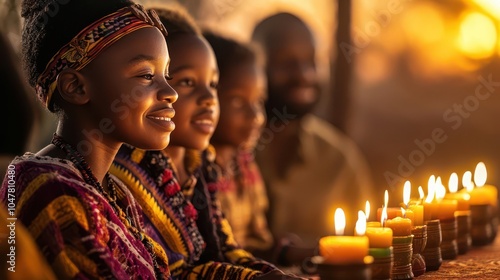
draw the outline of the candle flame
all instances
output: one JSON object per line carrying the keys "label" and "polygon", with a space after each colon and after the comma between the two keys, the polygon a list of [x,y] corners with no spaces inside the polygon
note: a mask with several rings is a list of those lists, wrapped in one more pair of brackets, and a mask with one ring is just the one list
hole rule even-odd
{"label": "candle flame", "polygon": [[423,189],[420,185],[418,188],[418,190],[420,198],[420,200],[423,200],[425,196]]}
{"label": "candle flame", "polygon": [[485,164],[483,162],[479,162],[476,167],[474,174],[474,182],[477,188],[478,187],[483,187],[486,182],[487,176],[487,172]]}
{"label": "candle flame", "polygon": [[365,206],[366,220],[368,221],[370,213],[370,204],[368,200],[367,200],[365,204]]}
{"label": "candle flame", "polygon": [[335,229],[336,235],[343,235],[346,224],[346,220],[344,212],[341,208],[337,208],[335,212],[334,223],[335,221]]}
{"label": "candle flame", "polygon": [[401,206],[402,216],[404,219],[406,216],[406,212],[404,208],[402,207]]}
{"label": "candle flame", "polygon": [[462,181],[462,185],[466,188],[467,192],[471,192],[472,191],[474,187],[474,183],[472,181],[472,172],[470,171],[466,171],[463,175]]}
{"label": "candle flame", "polygon": [[446,188],[445,187],[442,183],[441,177],[438,177],[436,181],[435,188],[435,198],[440,201],[441,200],[445,197],[446,192]]}
{"label": "candle flame", "polygon": [[448,187],[451,194],[452,193],[456,193],[458,189],[458,177],[457,173],[453,173],[450,175]]}
{"label": "candle flame", "polygon": [[406,181],[404,185],[403,196],[403,202],[406,207],[407,207],[410,200],[411,192],[411,185],[410,181]]}
{"label": "candle flame", "polygon": [[381,218],[381,222],[380,220],[382,226],[385,227],[385,222],[387,219],[387,206],[384,206],[382,210]]}
{"label": "candle flame", "polygon": [[436,185],[435,176],[433,175],[431,175],[428,181],[428,192],[427,197],[425,200],[426,203],[430,203],[434,200],[435,192],[435,183]]}
{"label": "candle flame", "polygon": [[364,212],[360,210],[359,212],[358,210],[358,219],[356,223],[355,232],[356,230],[356,235],[361,236],[365,235],[366,229],[366,216]]}
{"label": "candle flame", "polygon": [[388,190],[385,190],[384,195],[384,207],[387,207],[389,198],[388,194]]}

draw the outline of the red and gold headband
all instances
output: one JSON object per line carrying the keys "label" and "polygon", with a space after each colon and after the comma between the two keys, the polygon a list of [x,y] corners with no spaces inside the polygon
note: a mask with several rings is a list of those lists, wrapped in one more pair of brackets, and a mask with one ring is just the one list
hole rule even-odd
{"label": "red and gold headband", "polygon": [[69,68],[77,70],[81,70],[94,59],[107,47],[126,35],[142,28],[155,26],[166,36],[167,32],[154,10],[146,11],[140,4],[133,4],[133,5],[123,8],[96,21],[85,28],[68,43],[64,46],[51,58],[42,74],[39,77],[35,88],[38,96],[44,105],[51,111],[53,110],[51,103],[52,96],[57,86],[57,77],[62,70]]}

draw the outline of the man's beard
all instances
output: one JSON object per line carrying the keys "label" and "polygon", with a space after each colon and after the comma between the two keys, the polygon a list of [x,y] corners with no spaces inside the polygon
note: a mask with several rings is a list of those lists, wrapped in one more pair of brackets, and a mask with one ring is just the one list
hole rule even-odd
{"label": "man's beard", "polygon": [[[282,92],[282,90],[278,91],[278,90],[273,91],[272,89],[269,89],[268,94],[268,99],[266,102],[266,109],[268,120],[276,113],[272,112],[275,110],[281,111],[286,110],[289,114],[293,114],[300,118],[312,112],[315,108],[319,100],[319,96],[315,97],[315,102],[306,103],[302,103],[294,102],[284,99],[280,94],[277,94],[277,92]],[[316,90],[317,95],[319,95],[319,88],[318,86]]]}

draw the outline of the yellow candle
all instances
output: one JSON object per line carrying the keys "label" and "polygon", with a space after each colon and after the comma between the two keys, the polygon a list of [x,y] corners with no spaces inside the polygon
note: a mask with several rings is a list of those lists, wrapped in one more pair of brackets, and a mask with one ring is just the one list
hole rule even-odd
{"label": "yellow candle", "polygon": [[391,246],[392,245],[392,241],[393,233],[392,229],[387,227],[367,227],[366,229],[366,233],[365,233],[369,240],[369,247],[372,248],[386,248]]}
{"label": "yellow candle", "polygon": [[485,185],[487,178],[487,171],[484,162],[479,162],[476,167],[474,174],[474,181],[476,186],[470,193],[470,202],[469,200],[470,205],[476,205],[489,204],[493,206],[497,206],[498,196],[498,191],[496,187],[491,185]]}
{"label": "yellow candle", "polygon": [[413,225],[415,226],[419,226],[424,225],[424,209],[423,205],[410,205],[409,208],[413,213],[414,216],[413,221]]}
{"label": "yellow candle", "polygon": [[425,221],[437,219],[437,213],[439,208],[439,204],[435,202],[429,202],[431,203],[424,202],[424,219]]}
{"label": "yellow candle", "polygon": [[497,206],[497,198],[498,192],[496,187],[491,185],[485,185],[480,187],[476,187],[469,193],[470,197],[469,204],[472,205],[484,205],[489,204],[493,206]]}
{"label": "yellow candle", "polygon": [[326,263],[335,264],[346,264],[363,263],[365,256],[368,256],[369,241],[368,237],[364,236],[329,236],[319,239],[319,252]]}
{"label": "yellow candle", "polygon": [[457,211],[464,211],[469,210],[469,202],[470,196],[468,193],[464,192],[457,192],[458,188],[458,176],[456,173],[452,173],[450,177],[448,187],[450,192],[445,194],[445,199],[452,199],[457,201]]}
{"label": "yellow candle", "polygon": [[434,175],[431,175],[428,182],[428,193],[423,205],[424,207],[424,222],[427,221],[437,219],[437,213],[439,205],[438,204],[435,200],[436,186],[436,180]]}
{"label": "yellow candle", "polygon": [[[369,243],[368,237],[364,236],[328,236],[320,239],[319,242],[319,253],[324,259],[325,263],[334,264],[349,264],[364,263],[364,258],[368,255]],[[345,216],[342,209],[338,208],[335,213],[335,230],[337,235],[343,234],[345,226]],[[357,235],[365,235],[364,229],[366,229],[366,217],[363,217],[363,223],[357,223],[356,228]]]}
{"label": "yellow candle", "polygon": [[381,222],[371,221],[372,222],[367,222],[367,228],[370,227],[380,227],[382,226]]}
{"label": "yellow candle", "polygon": [[445,199],[452,199],[457,201],[457,211],[465,211],[469,210],[470,196],[470,194],[465,192],[457,192],[453,193],[448,193],[445,195]]}
{"label": "yellow candle", "polygon": [[397,218],[387,220],[385,224],[385,226],[391,228],[394,236],[406,236],[411,234],[412,224],[411,225],[411,220],[407,218],[395,217]]}
{"label": "yellow candle", "polygon": [[454,214],[457,209],[457,201],[448,199],[442,199],[438,205],[438,209],[437,218],[440,220],[447,220],[454,219],[455,215],[456,214]]}

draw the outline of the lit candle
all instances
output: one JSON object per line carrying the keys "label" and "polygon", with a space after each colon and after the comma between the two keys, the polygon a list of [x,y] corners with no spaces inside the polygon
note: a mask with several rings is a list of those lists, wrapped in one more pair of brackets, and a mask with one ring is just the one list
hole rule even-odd
{"label": "lit candle", "polygon": [[397,217],[393,219],[388,219],[385,224],[385,226],[391,228],[394,236],[406,236],[411,235],[412,224],[410,219],[407,218]]}
{"label": "lit candle", "polygon": [[[324,259],[324,263],[335,264],[356,264],[354,263],[363,264],[364,262],[364,258],[368,255],[369,241],[367,236],[328,236],[320,239],[319,242],[319,250],[320,254]],[[342,209],[338,208],[335,213],[335,230],[337,235],[342,235],[345,227],[345,215]],[[363,229],[361,228],[356,228],[357,234],[364,234]],[[366,228],[366,220],[364,225]]]}
{"label": "lit candle", "polygon": [[435,200],[437,201],[438,205],[437,213],[435,213],[437,218],[442,221],[449,220],[453,220],[455,216],[454,214],[457,209],[457,201],[453,199],[444,199],[446,193],[446,189],[442,183],[441,177],[436,178],[435,191]]}
{"label": "lit candle", "polygon": [[386,248],[391,246],[392,245],[392,241],[393,233],[392,229],[388,227],[367,227],[366,230],[366,236],[367,236],[369,240],[369,244],[370,248]]}
{"label": "lit candle", "polygon": [[410,205],[409,208],[413,213],[414,214],[413,223],[414,226],[420,226],[424,225],[424,209],[423,205]]}
{"label": "lit candle", "polygon": [[497,206],[498,195],[498,191],[496,187],[491,185],[485,185],[487,178],[487,172],[485,164],[483,162],[479,162],[476,167],[474,174],[474,181],[476,186],[470,193],[470,202],[469,200],[470,205],[480,205],[489,204],[493,206]]}
{"label": "lit candle", "polygon": [[457,211],[465,211],[469,210],[469,203],[470,197],[469,193],[465,192],[457,192],[458,188],[458,176],[456,173],[452,173],[449,179],[448,188],[450,192],[445,195],[445,199],[453,199],[457,201]]}
{"label": "lit candle", "polygon": [[424,202],[424,221],[428,221],[430,220],[437,219],[437,213],[439,205],[436,202],[434,198],[435,198],[435,187],[436,183],[435,176],[431,175],[428,181],[428,193],[426,198]]}

